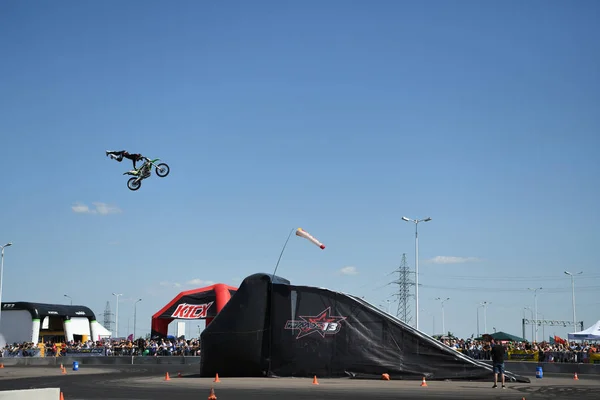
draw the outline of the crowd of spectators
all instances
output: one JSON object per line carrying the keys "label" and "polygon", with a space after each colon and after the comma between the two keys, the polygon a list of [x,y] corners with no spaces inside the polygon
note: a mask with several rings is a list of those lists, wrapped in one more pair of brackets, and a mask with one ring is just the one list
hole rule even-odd
{"label": "crowd of spectators", "polygon": [[70,341],[63,343],[55,343],[47,342],[40,346],[33,343],[9,344],[1,349],[0,356],[13,356],[32,357],[37,356],[54,357],[89,354],[97,356],[200,356],[200,343],[199,339],[170,339],[151,340],[147,339],[129,340],[115,340],[107,339],[100,341],[87,341],[83,342],[77,341]]}
{"label": "crowd of spectators", "polygon": [[[537,360],[541,362],[581,362],[586,363],[589,359],[591,354],[600,353],[600,345],[586,342],[583,343],[577,342],[552,343],[544,341],[545,342],[505,342],[503,343],[509,353],[531,354],[533,356],[537,352]],[[473,359],[482,360],[491,360],[491,344],[486,341],[481,341],[470,339],[446,338],[440,338],[439,340],[448,346],[467,355]],[[524,356],[522,360],[528,360]]]}
{"label": "crowd of spectators", "polygon": [[0,356],[3,357],[10,355],[17,355],[25,357],[31,356],[35,356],[38,351],[38,346],[31,342],[24,342],[22,343],[18,343],[8,344],[0,350]]}

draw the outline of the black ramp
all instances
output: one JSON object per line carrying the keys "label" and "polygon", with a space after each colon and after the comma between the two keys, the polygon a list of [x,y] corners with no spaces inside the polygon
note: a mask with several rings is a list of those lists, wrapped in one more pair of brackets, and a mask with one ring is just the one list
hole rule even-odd
{"label": "black ramp", "polygon": [[[266,376],[269,369],[268,360],[264,353],[268,351],[268,345],[270,341],[269,316],[269,296],[272,275],[256,274],[245,278],[238,290],[201,334],[201,375],[205,377],[216,375],[234,377],[257,377]],[[275,276],[274,281],[286,285],[291,282]]]}
{"label": "black ramp", "polygon": [[[201,375],[206,376],[232,376],[331,377],[349,376],[380,379],[382,373],[388,373],[392,379],[420,379],[425,376],[428,380],[450,379],[489,380],[493,378],[491,367],[485,363],[476,361],[454,350],[357,297],[316,287],[290,285],[289,281],[275,277],[271,285],[271,274],[255,274],[245,279],[236,294],[202,334],[202,360]],[[508,377],[521,382],[530,382],[528,378],[508,373]]]}

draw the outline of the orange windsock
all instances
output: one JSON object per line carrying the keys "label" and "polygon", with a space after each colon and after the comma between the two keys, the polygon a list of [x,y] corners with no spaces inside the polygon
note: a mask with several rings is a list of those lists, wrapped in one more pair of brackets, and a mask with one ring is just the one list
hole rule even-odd
{"label": "orange windsock", "polygon": [[318,240],[310,234],[301,228],[296,229],[296,236],[302,237],[309,240],[310,241],[322,249],[325,249],[325,245],[324,245]]}

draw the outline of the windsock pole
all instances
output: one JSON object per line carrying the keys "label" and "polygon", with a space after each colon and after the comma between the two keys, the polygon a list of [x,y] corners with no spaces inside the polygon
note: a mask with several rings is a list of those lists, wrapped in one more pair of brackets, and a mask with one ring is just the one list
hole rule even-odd
{"label": "windsock pole", "polygon": [[278,259],[276,264],[275,269],[273,273],[272,278],[273,279],[275,275],[277,270],[283,254],[291,237],[295,230],[296,229],[292,229],[289,234],[284,244]]}
{"label": "windsock pole", "polygon": [[[291,230],[283,246],[275,267],[271,280],[270,296],[274,295],[273,294],[273,280],[277,271],[278,267],[288,243],[292,235],[295,231],[297,237],[298,236],[307,239],[324,250],[325,246],[315,238],[307,232],[300,228],[291,229]],[[269,362],[268,369],[271,370],[272,350],[272,339],[273,338],[269,337]]]}

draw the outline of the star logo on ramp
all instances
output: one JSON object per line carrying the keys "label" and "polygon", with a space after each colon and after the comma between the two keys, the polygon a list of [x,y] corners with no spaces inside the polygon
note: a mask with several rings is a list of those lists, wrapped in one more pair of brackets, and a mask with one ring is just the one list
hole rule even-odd
{"label": "star logo on ramp", "polygon": [[312,316],[299,316],[300,320],[287,320],[285,327],[286,330],[299,330],[296,340],[314,333],[318,334],[323,338],[336,334],[340,331],[342,322],[347,319],[347,317],[341,316],[335,316],[331,315],[331,306],[316,315]]}

